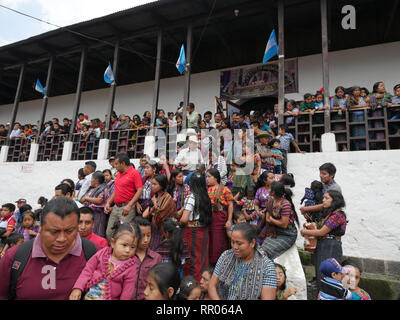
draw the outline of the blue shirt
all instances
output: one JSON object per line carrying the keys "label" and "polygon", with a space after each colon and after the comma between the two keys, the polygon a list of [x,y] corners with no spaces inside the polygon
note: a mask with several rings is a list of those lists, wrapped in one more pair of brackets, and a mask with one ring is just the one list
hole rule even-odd
{"label": "blue shirt", "polygon": [[283,135],[279,136],[280,144],[280,149],[286,150],[288,153],[290,146],[291,142],[294,141],[294,138],[292,134],[290,133],[286,133]]}
{"label": "blue shirt", "polygon": [[[282,156],[283,156],[282,152],[278,149],[275,149],[274,148],[270,149],[271,151],[271,153],[278,154]],[[281,165],[281,161],[279,159],[275,158],[276,163],[277,165]]]}
{"label": "blue shirt", "polygon": [[272,131],[270,127],[265,123],[262,127],[261,130],[264,131],[271,132]]}

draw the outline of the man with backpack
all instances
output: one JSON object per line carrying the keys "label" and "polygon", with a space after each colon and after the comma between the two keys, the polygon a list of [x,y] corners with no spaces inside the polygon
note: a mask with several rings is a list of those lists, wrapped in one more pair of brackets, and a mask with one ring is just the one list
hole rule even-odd
{"label": "man with backpack", "polygon": [[5,255],[0,261],[0,272],[1,276],[0,287],[0,299],[57,300],[67,300],[78,277],[85,266],[87,261],[100,247],[92,242],[80,237],[78,232],[79,218],[79,209],[73,200],[61,197],[57,197],[47,203],[41,214],[40,234],[34,239],[8,250]]}

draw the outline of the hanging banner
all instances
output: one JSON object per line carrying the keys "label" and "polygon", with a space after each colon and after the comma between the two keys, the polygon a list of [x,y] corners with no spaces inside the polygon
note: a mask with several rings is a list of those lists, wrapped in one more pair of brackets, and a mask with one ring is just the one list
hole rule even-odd
{"label": "hanging banner", "polygon": [[[278,61],[274,61],[269,63],[246,68],[239,68],[221,72],[220,89],[220,98],[223,100],[232,100],[269,96],[278,94]],[[285,94],[298,92],[298,71],[297,58],[285,60]]]}

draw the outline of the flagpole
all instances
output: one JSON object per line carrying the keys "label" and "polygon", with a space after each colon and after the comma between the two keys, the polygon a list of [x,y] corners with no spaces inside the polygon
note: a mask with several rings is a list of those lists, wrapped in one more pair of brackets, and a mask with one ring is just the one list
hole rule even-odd
{"label": "flagpole", "polygon": [[118,40],[115,45],[114,55],[113,68],[114,80],[111,84],[110,91],[109,99],[109,103],[107,117],[105,132],[105,136],[104,138],[108,139],[108,134],[111,121],[111,117],[113,112],[113,108],[115,99],[116,87],[116,83],[118,71],[118,67],[119,53],[120,40]]}
{"label": "flagpole", "polygon": [[279,125],[284,123],[284,99],[285,93],[284,60],[284,0],[279,0],[278,7],[278,38],[279,36],[278,43],[278,67],[279,71],[278,82],[278,123]]}
{"label": "flagpole", "polygon": [[48,97],[50,93],[51,86],[54,67],[54,60],[55,58],[53,54],[50,58],[49,63],[47,76],[45,89],[45,93],[43,97],[42,107],[41,116],[40,122],[38,128],[38,137],[41,134],[43,125],[44,125],[45,117],[47,111],[48,101]]}
{"label": "flagpole", "polygon": [[187,107],[189,103],[190,96],[191,64],[192,39],[192,24],[189,24],[188,27],[187,34],[186,55],[185,81],[184,94],[183,118],[182,124],[182,128],[186,130],[187,124],[186,126],[187,114]]}
{"label": "flagpole", "polygon": [[23,84],[25,77],[26,65],[24,62],[21,66],[19,78],[15,97],[14,103],[11,120],[10,123],[10,131],[7,135],[7,145],[10,145],[10,134],[14,127],[15,122],[18,110],[20,100],[22,93],[23,88]]}

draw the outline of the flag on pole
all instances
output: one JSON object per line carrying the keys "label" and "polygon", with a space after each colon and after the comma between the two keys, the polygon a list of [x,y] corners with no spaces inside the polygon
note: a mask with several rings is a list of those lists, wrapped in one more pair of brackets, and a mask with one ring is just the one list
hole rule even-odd
{"label": "flag on pole", "polygon": [[42,85],[39,79],[37,79],[35,86],[35,90],[43,94],[44,95],[46,94],[46,90]]}
{"label": "flag on pole", "polygon": [[185,54],[184,45],[182,44],[179,57],[176,64],[176,67],[180,73],[181,75],[185,69],[186,65],[186,59]]}
{"label": "flag on pole", "polygon": [[105,71],[104,76],[104,80],[105,82],[110,84],[114,82],[115,81],[113,72],[112,70],[110,62],[106,70]]}
{"label": "flag on pole", "polygon": [[272,30],[272,31],[267,44],[263,59],[263,63],[266,63],[269,59],[278,54],[278,47],[274,30]]}

